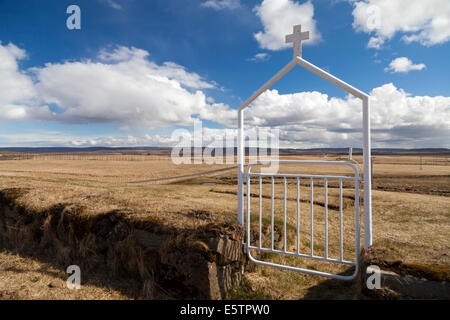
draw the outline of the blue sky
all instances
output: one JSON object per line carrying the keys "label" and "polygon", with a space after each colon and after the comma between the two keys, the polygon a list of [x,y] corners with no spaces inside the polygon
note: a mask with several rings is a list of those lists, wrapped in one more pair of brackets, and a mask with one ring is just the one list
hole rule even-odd
{"label": "blue sky", "polygon": [[[0,146],[154,146],[174,144],[172,133],[177,127],[192,130],[193,119],[200,119],[207,130],[205,141],[236,127],[236,107],[292,58],[292,46],[284,44],[284,35],[292,32],[292,24],[302,24],[303,30],[309,30],[311,39],[304,42],[302,57],[371,95],[374,147],[450,147],[450,87],[449,83],[450,61],[450,5],[448,1],[435,0],[428,2],[399,0],[396,5],[390,5],[388,0],[346,1],[312,1],[270,0],[260,1],[230,0],[204,1],[159,0],[23,1],[0,0],[0,86]],[[249,127],[268,127],[281,129],[281,145],[302,148],[360,146],[360,108],[356,101],[329,83],[297,67],[289,73],[252,105],[246,115]],[[69,30],[66,25],[67,6],[77,4],[81,10],[81,30]]]}

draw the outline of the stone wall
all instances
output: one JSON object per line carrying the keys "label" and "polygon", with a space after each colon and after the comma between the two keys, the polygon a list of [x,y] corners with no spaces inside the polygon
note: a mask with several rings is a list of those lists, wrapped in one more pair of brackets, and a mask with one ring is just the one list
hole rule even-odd
{"label": "stone wall", "polygon": [[124,212],[115,211],[98,214],[90,214],[81,207],[76,207],[69,204],[62,204],[38,211],[26,208],[17,201],[26,191],[22,189],[0,190],[0,248],[26,254],[31,252],[53,257],[55,263],[65,269],[69,265],[75,264],[80,266],[84,273],[100,268],[107,270],[113,277],[131,277],[142,282],[142,298],[205,299],[224,299],[232,287],[240,283],[246,261],[242,246],[243,230],[239,225],[213,223],[191,230],[170,227],[151,220],[131,221]]}

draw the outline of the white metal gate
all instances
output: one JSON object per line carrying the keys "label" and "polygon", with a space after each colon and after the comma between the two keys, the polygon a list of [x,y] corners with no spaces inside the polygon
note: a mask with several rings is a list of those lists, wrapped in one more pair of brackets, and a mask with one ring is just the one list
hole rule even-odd
{"label": "white metal gate", "polygon": [[369,95],[316,66],[310,62],[302,58],[302,51],[301,49],[302,41],[309,39],[309,32],[301,32],[301,25],[295,25],[293,34],[286,36],[286,43],[294,42],[293,59],[268,81],[264,84],[239,106],[238,111],[238,210],[238,222],[243,225],[244,211],[244,201],[243,197],[245,153],[244,118],[244,110],[256,99],[293,68],[298,65],[317,75],[344,90],[362,101],[362,136],[364,187],[364,246],[367,250],[372,244],[372,207],[371,202],[372,198],[371,193],[371,167],[370,163],[371,155],[371,143],[370,112]]}
{"label": "white metal gate", "polygon": [[[249,168],[256,163],[250,163],[246,174],[244,171],[245,157],[244,111],[250,104],[286,74],[297,65],[302,67],[342,89],[362,101],[362,134],[363,168],[364,180],[360,178],[359,172],[351,162],[339,162],[339,164],[352,166],[355,171],[354,177],[336,176],[292,175],[272,175],[273,179],[278,176],[283,178],[286,187],[286,179],[310,179],[312,188],[315,179],[323,179],[327,181],[333,179],[339,179],[340,189],[342,193],[342,181],[348,179],[355,181],[355,201],[359,201],[359,182],[364,182],[364,248],[369,248],[372,244],[372,238],[371,171],[370,161],[371,157],[371,144],[370,113],[369,95],[316,66],[310,62],[302,58],[302,41],[309,39],[309,32],[301,32],[301,25],[295,25],[292,34],[286,36],[286,43],[294,43],[293,59],[276,74],[264,84],[239,106],[238,113],[238,222],[244,225],[244,185],[247,180],[247,192],[249,192],[251,175],[261,178],[265,175],[252,173]],[[313,274],[348,280],[354,278],[358,271],[359,243],[359,203],[355,203],[356,234],[355,244],[356,252],[355,261],[345,261],[341,254],[339,259],[333,259],[327,256],[315,256],[312,248],[309,254],[276,250],[269,248],[250,247],[249,254],[251,260],[257,263]],[[251,256],[251,250],[267,251],[340,263],[354,265],[356,269],[352,276],[345,276],[329,274],[316,271],[297,268],[290,266],[277,265],[267,262],[257,260]],[[250,218],[250,203],[247,199],[247,214]],[[311,215],[315,214],[311,203]],[[302,163],[302,160],[294,163]],[[249,231],[249,223],[246,230]],[[320,162],[308,162],[312,163],[322,163]],[[325,162],[330,164],[333,162]]]}
{"label": "white metal gate", "polygon": [[[360,246],[359,201],[359,192],[360,174],[358,169],[353,163],[345,161],[333,161],[273,160],[260,160],[249,164],[245,176],[247,201],[246,206],[247,216],[246,214],[247,246],[249,259],[254,262],[259,264],[312,274],[324,276],[344,280],[350,280],[356,277],[358,270]],[[319,260],[347,265],[354,266],[355,270],[353,274],[349,276],[339,275],[269,262],[259,260],[251,255],[251,250],[275,253]],[[275,162],[282,164],[315,164],[348,166],[353,169],[353,175],[349,176],[343,175],[321,175],[269,173],[255,173],[251,172],[251,168],[255,165],[266,165]],[[354,261],[349,261],[344,259],[344,248],[343,241],[344,237],[343,222],[343,180],[354,182],[355,230],[355,256]],[[328,248],[329,244],[328,233],[328,181],[338,181],[339,191],[339,257],[330,257]],[[323,180],[324,192],[324,255],[316,255],[314,251],[314,181]],[[300,182],[305,179],[309,180],[310,188],[309,211],[310,227],[309,234],[310,238],[309,241],[310,245],[309,252],[301,252],[300,219],[302,219],[300,208]],[[297,194],[296,219],[296,249],[294,252],[287,250],[287,181],[292,178],[296,185]],[[283,180],[284,196],[283,202],[284,204],[283,233],[282,231],[283,250],[274,249],[274,209],[275,197],[274,184],[275,178]],[[270,228],[271,240],[269,247],[263,247],[262,242],[262,218],[263,214],[262,201],[262,178],[271,178],[271,210],[270,214],[271,220]],[[258,217],[259,229],[258,236],[259,236],[258,247],[251,244],[251,177],[258,179],[259,183],[259,210]]]}

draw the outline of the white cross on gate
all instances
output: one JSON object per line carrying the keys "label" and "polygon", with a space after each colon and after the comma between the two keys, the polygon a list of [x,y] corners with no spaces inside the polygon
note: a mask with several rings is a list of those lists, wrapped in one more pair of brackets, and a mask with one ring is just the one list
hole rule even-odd
{"label": "white cross on gate", "polygon": [[298,56],[301,57],[302,55],[302,46],[301,41],[304,40],[308,40],[309,38],[309,31],[303,32],[301,30],[301,25],[297,25],[293,27],[293,34],[287,35],[286,34],[285,41],[287,43],[293,43],[294,47],[293,52],[294,57]]}

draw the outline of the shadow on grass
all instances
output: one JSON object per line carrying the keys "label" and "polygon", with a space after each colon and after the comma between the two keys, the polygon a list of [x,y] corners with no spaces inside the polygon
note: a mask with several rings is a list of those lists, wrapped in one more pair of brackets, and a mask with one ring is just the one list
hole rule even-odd
{"label": "shadow on grass", "polygon": [[[308,289],[306,295],[305,293],[304,299],[319,300],[324,300],[322,299],[331,300],[351,300],[360,298],[358,281],[360,280],[358,274],[355,279],[348,281],[329,278],[326,278],[318,284]],[[352,275],[354,271],[354,266],[338,274],[340,275],[347,276]]]}
{"label": "shadow on grass", "polygon": [[[104,268],[96,268],[96,269],[83,272],[81,268],[81,285],[87,285],[96,287],[102,289],[113,290],[130,299],[137,299],[142,298],[142,283],[136,279],[122,274],[114,274],[111,270]],[[6,271],[25,274],[31,272],[49,276],[53,278],[59,279],[65,282],[70,275],[65,273],[68,266],[62,265],[53,254],[47,254],[30,250],[20,250],[0,245],[0,252],[4,252],[20,256],[21,258],[33,260],[43,264],[40,268],[34,269],[11,267],[6,268],[4,271]],[[66,299],[67,297],[61,295],[61,299]],[[21,283],[21,285],[26,285],[26,283]]]}

